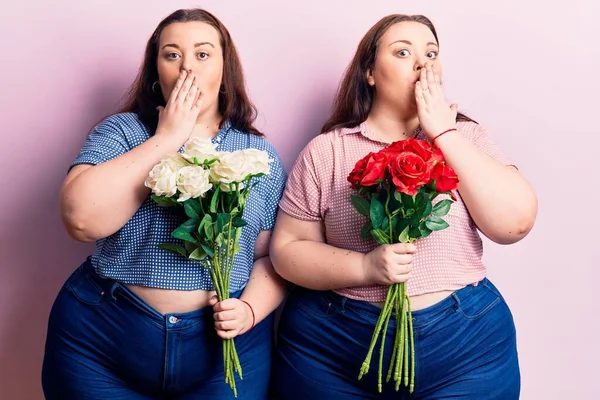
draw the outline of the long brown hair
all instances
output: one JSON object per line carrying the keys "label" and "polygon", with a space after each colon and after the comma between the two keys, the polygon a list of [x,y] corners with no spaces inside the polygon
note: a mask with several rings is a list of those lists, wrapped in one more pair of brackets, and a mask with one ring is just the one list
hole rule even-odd
{"label": "long brown hair", "polygon": [[222,22],[206,10],[196,8],[192,9],[179,9],[168,16],[160,22],[147,43],[144,57],[140,67],[138,75],[126,94],[119,112],[132,112],[137,113],[140,119],[148,128],[151,132],[155,132],[158,122],[158,112],[155,108],[166,105],[162,94],[153,91],[153,85],[158,79],[157,61],[160,36],[164,29],[171,24],[181,22],[203,22],[209,24],[217,30],[220,36],[220,42],[223,53],[223,72],[221,86],[218,97],[218,111],[222,115],[221,128],[225,121],[229,121],[232,127],[244,132],[261,136],[264,135],[252,125],[257,117],[257,109],[247,95],[241,63],[235,46],[229,32]]}
{"label": "long brown hair", "polygon": [[[350,64],[346,70],[333,103],[333,112],[322,128],[321,133],[325,133],[337,128],[357,126],[366,120],[371,109],[374,95],[372,87],[367,82],[367,72],[374,64],[380,39],[391,26],[400,22],[409,21],[421,23],[429,28],[439,45],[437,33],[433,23],[426,17],[422,15],[414,15],[394,14],[384,17],[379,21],[364,35]],[[474,121],[462,113],[457,114],[457,121]]]}

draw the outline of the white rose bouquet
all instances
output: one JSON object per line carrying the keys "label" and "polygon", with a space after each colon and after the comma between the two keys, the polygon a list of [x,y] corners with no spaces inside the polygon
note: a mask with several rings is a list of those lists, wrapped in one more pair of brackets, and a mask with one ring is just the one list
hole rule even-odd
{"label": "white rose bouquet", "polygon": [[[209,270],[219,301],[229,299],[230,278],[235,256],[240,251],[239,240],[242,229],[246,224],[243,218],[244,208],[252,190],[257,183],[254,179],[269,174],[271,159],[267,152],[255,149],[248,149],[229,152],[218,152],[215,145],[208,139],[192,138],[185,144],[183,153],[178,153],[162,160],[151,170],[144,185],[152,190],[152,200],[163,207],[183,207],[187,220],[172,232],[172,236],[183,241],[182,245],[170,243],[160,244],[161,248],[194,260]],[[225,380],[237,396],[234,371],[242,378],[242,371],[233,339],[223,339],[223,349]]]}

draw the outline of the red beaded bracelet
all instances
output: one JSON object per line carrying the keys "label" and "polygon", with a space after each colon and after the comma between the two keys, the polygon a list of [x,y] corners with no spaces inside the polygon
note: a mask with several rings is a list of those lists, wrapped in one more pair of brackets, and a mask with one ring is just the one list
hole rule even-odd
{"label": "red beaded bracelet", "polygon": [[453,131],[457,131],[457,129],[456,128],[453,128],[449,129],[445,131],[444,131],[433,138],[432,142],[435,142],[436,138],[437,139],[446,133]]}
{"label": "red beaded bracelet", "polygon": [[239,299],[243,302],[250,308],[252,315],[253,320],[252,325],[248,331],[252,330],[254,328],[255,324],[255,315],[254,311],[252,307],[247,301]]}

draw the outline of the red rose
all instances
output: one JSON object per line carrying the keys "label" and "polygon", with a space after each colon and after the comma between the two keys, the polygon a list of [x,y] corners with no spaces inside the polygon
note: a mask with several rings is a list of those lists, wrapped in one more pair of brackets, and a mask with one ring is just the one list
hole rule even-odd
{"label": "red rose", "polygon": [[434,155],[434,148],[430,143],[423,140],[414,139],[413,137],[408,139],[395,142],[388,147],[387,150],[390,155],[395,154],[402,153],[408,151],[416,154],[426,162],[433,161]]}
{"label": "red rose", "polygon": [[372,152],[357,162],[353,170],[349,175],[347,179],[351,183],[353,190],[361,186],[366,187],[377,185],[380,181],[385,179],[386,175],[386,169],[388,161],[387,155],[383,152],[375,153]]}
{"label": "red rose", "polygon": [[418,154],[415,152],[405,151],[394,155],[390,163],[389,168],[392,180],[398,191],[412,196],[416,194],[420,187],[430,182],[431,165]]}
{"label": "red rose", "polygon": [[435,181],[436,190],[439,192],[447,192],[452,191],[457,189],[459,181],[458,177],[455,171],[449,166],[442,162],[434,165],[431,175],[431,179]]}
{"label": "red rose", "polygon": [[431,160],[432,164],[440,163],[445,161],[444,155],[443,155],[442,151],[438,147],[434,146],[432,148],[432,156]]}

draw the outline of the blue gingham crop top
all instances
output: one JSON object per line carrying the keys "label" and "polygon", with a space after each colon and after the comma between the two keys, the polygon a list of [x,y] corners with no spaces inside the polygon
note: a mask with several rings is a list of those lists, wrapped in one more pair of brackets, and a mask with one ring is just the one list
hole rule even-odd
{"label": "blue gingham crop top", "polygon": [[[127,284],[169,289],[188,290],[213,290],[210,273],[198,263],[156,247],[161,243],[180,243],[171,236],[171,232],[184,221],[170,210],[159,206],[149,196],[133,216],[120,230],[108,237],[98,240],[91,261],[99,275]],[[264,138],[236,130],[226,123],[213,140],[218,150],[227,151],[249,148],[254,148],[267,151],[274,161],[270,165],[270,175],[259,178],[259,183],[251,194],[244,212],[244,218],[248,224],[243,228],[240,240],[241,251],[236,256],[231,278],[231,293],[243,289],[248,281],[254,261],[254,246],[259,232],[273,229],[280,198],[284,188],[287,176],[279,156],[274,147]],[[151,134],[135,113],[119,113],[106,118],[92,130],[72,166],[80,164],[99,164],[115,158],[134,148],[150,138]]]}

